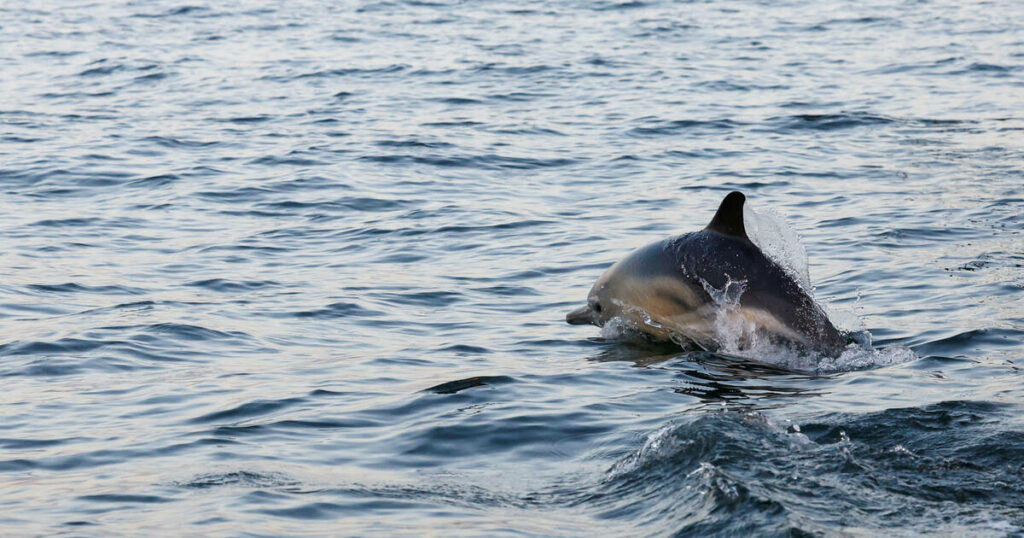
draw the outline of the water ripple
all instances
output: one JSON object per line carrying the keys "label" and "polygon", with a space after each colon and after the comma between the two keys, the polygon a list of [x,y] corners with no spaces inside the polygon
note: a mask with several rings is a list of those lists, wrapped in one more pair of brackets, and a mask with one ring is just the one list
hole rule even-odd
{"label": "water ripple", "polygon": [[[158,1],[147,3],[5,4],[0,112],[0,266],[0,377],[5,378],[0,438],[5,534],[180,534],[409,535],[435,528],[470,535],[799,535],[864,534],[1015,535],[1024,527],[1021,420],[1024,313],[1021,75],[1020,2],[876,2],[869,8],[844,0],[818,11],[778,2],[594,1],[511,3],[384,0],[342,5],[314,0],[295,8]],[[741,189],[754,209],[778,214],[801,238],[816,299],[859,342],[839,357],[784,356],[777,350],[754,361],[565,325],[601,273],[637,245],[706,226],[723,195]]]}

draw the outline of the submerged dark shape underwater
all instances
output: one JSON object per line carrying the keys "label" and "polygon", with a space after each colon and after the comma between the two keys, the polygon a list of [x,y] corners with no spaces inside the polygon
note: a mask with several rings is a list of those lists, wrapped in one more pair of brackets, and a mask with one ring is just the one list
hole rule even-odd
{"label": "submerged dark shape underwater", "polygon": [[659,340],[672,340],[685,348],[694,345],[706,350],[726,350],[742,353],[763,342],[795,344],[798,348],[833,356],[843,349],[846,340],[795,277],[760,249],[747,235],[743,211],[745,196],[735,190],[725,197],[711,221],[704,229],[655,242],[638,249],[608,269],[593,286],[588,296],[588,304],[566,315],[567,323],[603,326],[613,320],[623,322]]}

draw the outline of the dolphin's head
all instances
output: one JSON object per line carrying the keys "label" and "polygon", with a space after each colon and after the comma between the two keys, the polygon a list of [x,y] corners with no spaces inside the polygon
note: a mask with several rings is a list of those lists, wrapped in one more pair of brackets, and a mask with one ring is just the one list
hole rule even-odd
{"label": "dolphin's head", "polygon": [[[678,253],[671,246],[673,239],[652,243],[635,251],[609,268],[597,281],[589,292],[587,305],[571,312],[566,317],[566,322],[575,325],[591,324],[602,327],[611,319],[619,317],[631,322],[639,329],[660,338],[666,338],[665,324],[683,318],[682,323],[693,323],[691,318],[710,298],[684,270]],[[745,198],[742,193],[732,192],[724,199],[714,218],[705,232],[745,238],[742,209]]]}
{"label": "dolphin's head", "polygon": [[621,264],[617,263],[608,269],[595,283],[588,294],[587,304],[567,314],[565,319],[569,324],[576,325],[592,324],[601,327],[609,320],[622,314],[623,301],[618,295],[620,278],[616,278]]}
{"label": "dolphin's head", "polygon": [[642,331],[663,339],[668,339],[664,324],[694,309],[698,300],[684,279],[678,266],[666,250],[666,241],[659,241],[638,249],[606,270],[588,292],[586,305],[567,314],[566,321],[574,325],[590,324],[602,327],[612,319],[619,318]]}

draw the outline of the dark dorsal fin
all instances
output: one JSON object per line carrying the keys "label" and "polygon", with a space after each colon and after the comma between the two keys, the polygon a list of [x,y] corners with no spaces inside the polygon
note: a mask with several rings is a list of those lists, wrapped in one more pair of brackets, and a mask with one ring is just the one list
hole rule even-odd
{"label": "dark dorsal fin", "polygon": [[748,240],[745,230],[743,218],[743,207],[745,200],[745,196],[741,193],[737,191],[733,191],[725,197],[711,222],[707,225],[706,229],[725,235],[741,237]]}

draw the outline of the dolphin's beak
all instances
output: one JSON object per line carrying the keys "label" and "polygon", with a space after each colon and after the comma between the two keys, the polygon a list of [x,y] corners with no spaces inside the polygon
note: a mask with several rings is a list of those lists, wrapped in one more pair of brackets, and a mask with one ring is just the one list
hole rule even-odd
{"label": "dolphin's beak", "polygon": [[566,319],[567,323],[574,325],[595,324],[594,313],[588,304],[582,307],[567,314]]}

